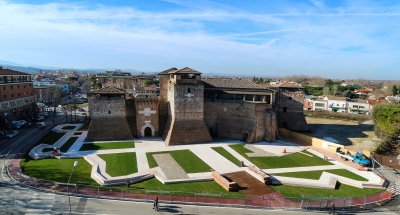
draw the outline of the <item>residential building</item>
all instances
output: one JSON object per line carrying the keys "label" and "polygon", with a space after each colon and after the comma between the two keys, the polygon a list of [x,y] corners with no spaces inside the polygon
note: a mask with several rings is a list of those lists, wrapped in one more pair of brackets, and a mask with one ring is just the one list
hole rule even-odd
{"label": "residential building", "polygon": [[347,111],[348,113],[359,114],[369,114],[370,112],[370,108],[368,103],[362,102],[347,102]]}
{"label": "residential building", "polygon": [[3,68],[0,65],[0,110],[1,116],[5,118],[7,122],[14,120],[24,119],[28,119],[34,115],[35,109],[35,104],[36,100],[34,94],[33,86],[33,82],[30,74]]}
{"label": "residential building", "polygon": [[313,102],[313,106],[312,110],[319,111],[329,110],[328,109],[328,101],[324,100],[314,100]]}
{"label": "residential building", "polygon": [[328,110],[331,111],[336,112],[340,112],[344,113],[347,112],[346,107],[347,98],[345,97],[329,96],[327,96],[323,99],[328,101]]}

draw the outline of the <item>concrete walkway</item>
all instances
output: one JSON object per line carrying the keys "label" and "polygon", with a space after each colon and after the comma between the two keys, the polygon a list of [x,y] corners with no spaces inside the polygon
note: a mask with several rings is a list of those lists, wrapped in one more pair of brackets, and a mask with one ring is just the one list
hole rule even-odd
{"label": "concrete walkway", "polygon": [[[211,148],[216,147],[221,147],[248,166],[255,165],[228,146],[234,144],[244,144],[239,141],[217,142],[187,145],[166,146],[161,138],[155,138],[135,140],[135,148],[103,150],[91,151],[79,151],[83,144],[92,144],[83,142],[88,132],[84,131],[79,135],[75,135],[80,126],[78,126],[74,129],[66,132],[64,136],[54,145],[59,148],[71,137],[79,137],[70,148],[62,157],[83,157],[93,166],[91,175],[99,184],[103,185],[122,184],[129,180],[135,182],[153,177],[155,177],[163,183],[174,183],[196,181],[204,181],[213,180],[211,176],[211,169],[209,172],[186,174],[184,173],[173,176],[174,172],[173,168],[160,167],[150,168],[147,160],[146,153],[151,152],[164,152],[179,150],[189,150],[211,167],[213,169],[222,174],[239,171],[244,171],[248,167],[238,167]],[[281,183],[290,185],[301,186],[306,186],[326,188],[332,188],[337,180],[343,183],[358,187],[382,187],[383,183],[382,178],[371,172],[364,172],[348,166],[330,156],[329,162],[333,165],[302,167],[263,169],[265,173],[272,174],[290,172],[295,172],[338,169],[346,169],[367,179],[369,182],[362,182],[346,178],[329,173],[324,172],[319,180],[315,180],[286,177],[273,177],[273,182],[277,184]],[[112,177],[106,173],[105,163],[97,154],[104,154],[125,153],[123,152],[135,152],[138,172],[125,176]],[[272,143],[263,142],[252,144],[250,148],[259,148],[259,152],[265,151],[267,155],[286,156],[281,152],[285,149],[287,154],[299,152],[306,149],[314,156],[323,158],[324,154],[312,148],[310,150],[306,147],[283,141],[277,141]],[[159,158],[156,162],[160,162]]]}

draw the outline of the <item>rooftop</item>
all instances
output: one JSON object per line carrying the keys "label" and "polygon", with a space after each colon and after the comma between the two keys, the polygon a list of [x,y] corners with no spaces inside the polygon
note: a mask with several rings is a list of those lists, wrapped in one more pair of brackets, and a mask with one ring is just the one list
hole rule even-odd
{"label": "rooftop", "polygon": [[261,86],[252,82],[247,80],[233,79],[202,79],[202,81],[206,84],[205,88],[208,85],[215,88],[225,88],[244,89],[266,89]]}
{"label": "rooftop", "polygon": [[0,66],[0,75],[32,75],[30,74],[21,72],[9,69],[5,69],[1,67],[3,66]]}
{"label": "rooftop", "polygon": [[183,68],[178,70],[173,70],[167,73],[170,74],[199,74],[197,75],[203,74],[195,70],[188,67]]}
{"label": "rooftop", "polygon": [[174,67],[169,69],[168,69],[159,73],[160,75],[165,74],[170,74],[168,73],[174,71],[178,70],[178,69]]}
{"label": "rooftop", "polygon": [[304,88],[301,85],[289,82],[286,82],[282,83],[273,85],[269,85],[268,88],[300,88],[298,89]]}
{"label": "rooftop", "polygon": [[119,89],[114,87],[108,86],[103,88],[102,88],[92,91],[92,94],[125,94],[124,90]]}

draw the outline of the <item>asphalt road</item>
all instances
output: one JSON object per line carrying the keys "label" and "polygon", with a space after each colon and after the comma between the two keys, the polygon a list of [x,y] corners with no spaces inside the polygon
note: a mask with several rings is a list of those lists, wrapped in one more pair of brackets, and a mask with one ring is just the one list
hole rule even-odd
{"label": "asphalt road", "polygon": [[[69,205],[67,196],[41,192],[35,190],[14,185],[3,169],[4,155],[10,151],[13,153],[17,152],[29,140],[40,134],[43,130],[33,127],[29,128],[21,129],[19,135],[13,139],[8,140],[0,139],[0,162],[1,166],[0,185],[0,215],[5,214],[39,214],[43,215],[50,214],[69,214]],[[220,214],[243,215],[251,214],[258,215],[264,214],[287,215],[294,215],[300,213],[307,215],[310,214],[327,214],[329,211],[294,211],[272,210],[241,208],[233,208],[213,207],[189,205],[172,205],[160,203],[160,210],[157,212],[152,209],[152,203],[110,200],[90,198],[71,197],[71,210],[74,214],[91,215],[93,214],[106,215],[133,214],[131,215],[164,214],[208,214],[213,215]],[[353,212],[340,212],[340,214],[362,214],[391,215],[398,214],[384,207],[380,207],[375,211],[368,211],[355,213]],[[55,117],[55,121],[65,119],[65,115],[61,114]],[[52,122],[53,118],[45,118],[45,121]]]}

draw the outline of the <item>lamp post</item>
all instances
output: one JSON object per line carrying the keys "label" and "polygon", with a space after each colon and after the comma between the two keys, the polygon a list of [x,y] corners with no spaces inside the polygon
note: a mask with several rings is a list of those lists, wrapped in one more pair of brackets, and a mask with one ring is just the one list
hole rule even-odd
{"label": "lamp post", "polygon": [[71,211],[70,196],[69,193],[69,185],[71,177],[75,167],[78,165],[78,161],[75,161],[73,165],[73,166],[68,182],[67,187],[68,197],[70,212],[70,214],[72,214]]}

